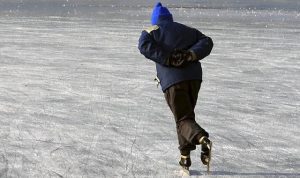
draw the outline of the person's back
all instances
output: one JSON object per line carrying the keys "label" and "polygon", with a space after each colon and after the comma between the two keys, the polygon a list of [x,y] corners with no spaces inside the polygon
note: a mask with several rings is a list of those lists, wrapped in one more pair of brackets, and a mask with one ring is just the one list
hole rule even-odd
{"label": "person's back", "polygon": [[[166,13],[155,18],[152,17],[152,22],[153,26],[146,30],[142,32],[141,36],[139,40],[139,48],[140,52],[148,58],[156,62],[157,76],[159,78],[162,89],[164,91],[171,86],[177,83],[188,80],[197,80],[202,81],[202,69],[199,60],[205,57],[210,53],[212,46],[212,40],[206,36],[196,29],[187,26],[173,21],[173,17]],[[190,63],[186,63],[185,66],[180,68],[168,65],[168,61],[167,60],[171,54],[175,49],[189,50],[193,52],[198,59]],[[159,3],[156,7],[160,8],[161,4]],[[154,14],[156,9],[154,9],[153,15]]]}
{"label": "person's back", "polygon": [[182,49],[186,49],[186,50],[193,46],[198,40],[198,30],[191,28],[185,25],[181,24],[177,22],[166,21],[162,21],[156,25],[160,27],[157,30],[153,31],[153,38],[158,42],[166,49],[172,50],[177,48]]}

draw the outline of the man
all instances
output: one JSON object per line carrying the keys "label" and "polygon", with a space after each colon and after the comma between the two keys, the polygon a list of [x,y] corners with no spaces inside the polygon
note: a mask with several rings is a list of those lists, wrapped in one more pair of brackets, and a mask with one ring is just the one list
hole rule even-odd
{"label": "man", "polygon": [[201,159],[204,165],[209,165],[212,142],[208,139],[209,135],[205,130],[196,123],[194,110],[196,103],[202,80],[202,72],[201,63],[198,61],[209,55],[212,49],[213,45],[212,39],[206,36],[196,29],[184,25],[173,21],[172,15],[167,8],[158,3],[154,7],[151,18],[151,22],[153,26],[146,30],[142,31],[139,41],[138,47],[141,53],[147,58],[155,62],[157,71],[157,76],[159,80],[167,102],[175,118],[181,158],[179,164],[188,171],[191,165],[190,152],[196,149],[196,145],[202,145]]}

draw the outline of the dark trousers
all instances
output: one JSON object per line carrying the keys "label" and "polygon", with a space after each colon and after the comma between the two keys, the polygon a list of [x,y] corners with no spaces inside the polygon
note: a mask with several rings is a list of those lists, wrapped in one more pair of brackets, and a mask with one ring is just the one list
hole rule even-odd
{"label": "dark trousers", "polygon": [[164,95],[167,102],[174,116],[176,124],[178,138],[179,144],[179,149],[182,155],[188,155],[191,150],[195,150],[200,138],[203,136],[207,136],[208,138],[208,133],[196,123],[195,118],[195,114],[194,110],[197,102],[198,95],[201,85],[201,81],[196,80],[187,81],[181,82],[172,86],[165,91]]}

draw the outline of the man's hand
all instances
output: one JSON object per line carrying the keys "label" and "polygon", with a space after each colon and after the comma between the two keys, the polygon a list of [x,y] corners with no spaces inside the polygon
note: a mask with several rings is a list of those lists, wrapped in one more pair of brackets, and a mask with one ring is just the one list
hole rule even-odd
{"label": "man's hand", "polygon": [[179,49],[175,49],[171,54],[167,60],[166,63],[167,65],[177,67],[181,67],[185,66],[188,62],[192,62],[197,60],[196,57],[196,55],[191,51]]}

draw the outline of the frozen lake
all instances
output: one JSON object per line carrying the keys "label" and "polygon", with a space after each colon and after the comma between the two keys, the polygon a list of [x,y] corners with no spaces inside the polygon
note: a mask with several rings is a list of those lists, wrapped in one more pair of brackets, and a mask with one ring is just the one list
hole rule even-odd
{"label": "frozen lake", "polygon": [[[141,30],[149,26],[150,7],[102,7],[95,15],[62,15],[57,16],[20,15],[14,12],[2,13],[0,19],[0,177],[167,177],[180,177],[178,163],[179,155],[174,121],[160,89],[154,85],[155,65],[140,54],[136,46]],[[204,77],[196,110],[197,122],[209,131],[214,145],[212,167],[212,176],[283,177],[300,177],[300,119],[300,12],[283,10],[231,9],[189,8],[170,8],[175,20],[197,28],[214,40],[215,45],[211,55],[202,62]],[[206,176],[205,168],[200,162],[200,150],[192,152],[192,176]]]}

